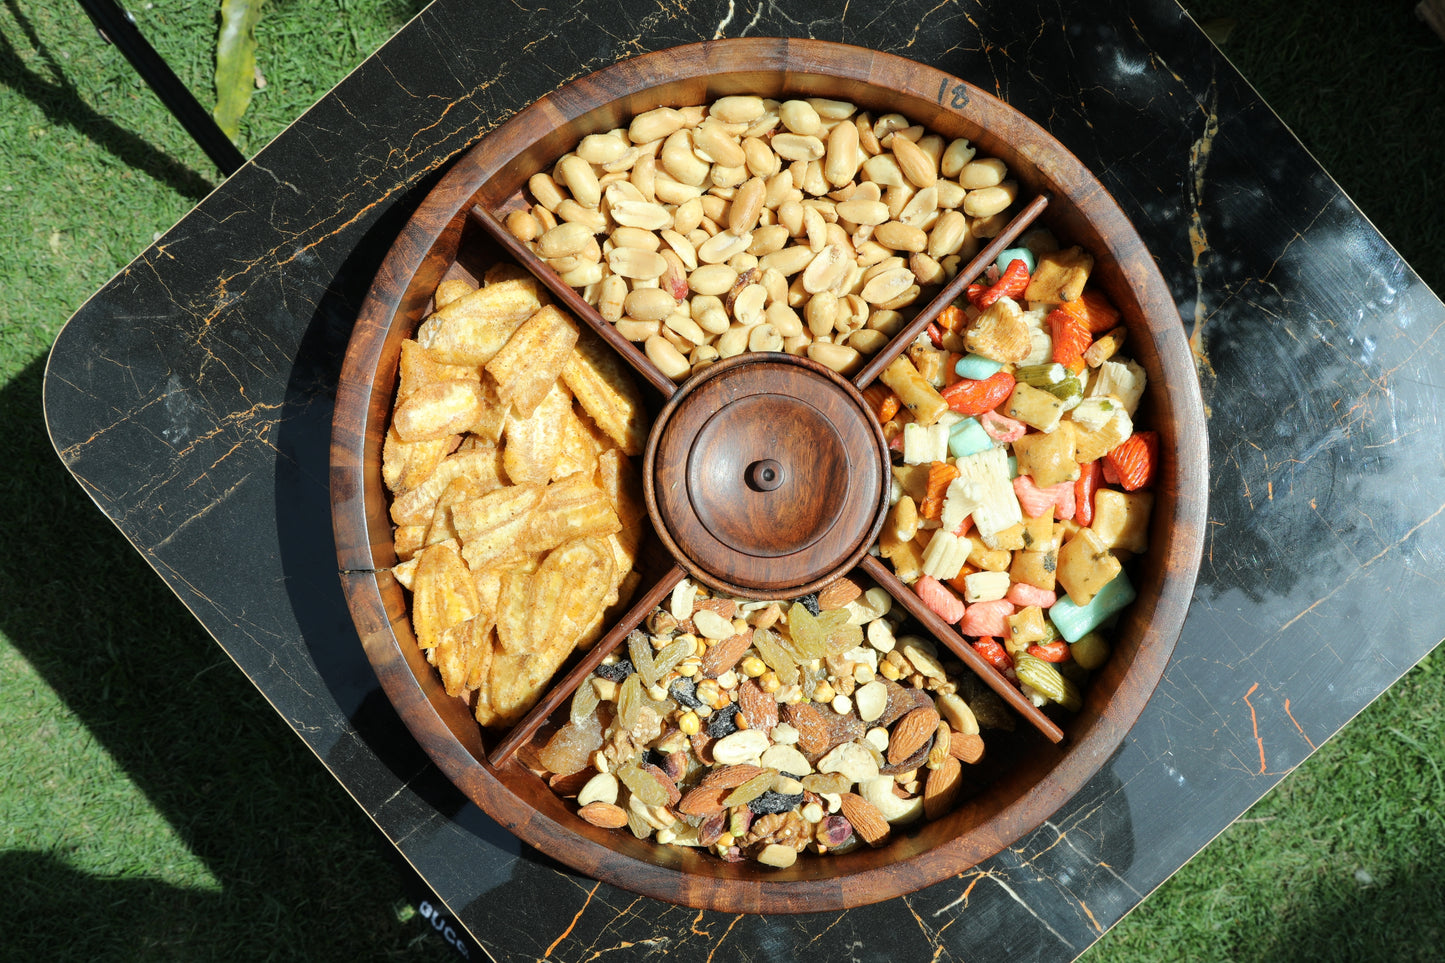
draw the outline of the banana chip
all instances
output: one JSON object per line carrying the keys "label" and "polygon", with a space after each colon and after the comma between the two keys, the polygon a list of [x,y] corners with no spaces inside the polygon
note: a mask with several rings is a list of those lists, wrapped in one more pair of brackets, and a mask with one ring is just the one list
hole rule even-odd
{"label": "banana chip", "polygon": [[485,491],[496,489],[503,484],[500,450],[490,446],[466,451],[459,451],[442,459],[430,476],[420,483],[397,495],[392,504],[391,517],[396,525],[429,525],[438,500],[452,480],[463,475],[470,477]]}
{"label": "banana chip", "polygon": [[518,485],[498,488],[476,499],[452,507],[452,523],[463,545],[463,556],[474,570],[520,554],[524,551],[523,536],[528,530],[536,513],[544,498],[544,488],[539,485]]}
{"label": "banana chip", "polygon": [[508,419],[504,435],[503,461],[505,473],[513,484],[546,484],[552,476],[556,465],[563,452],[568,418],[572,408],[571,394],[562,384],[554,380],[550,391],[528,417],[516,413]]}
{"label": "banana chip", "polygon": [[485,371],[496,380],[499,396],[519,417],[529,417],[550,391],[555,389],[557,380],[569,358],[578,339],[579,330],[572,318],[552,305],[546,305],[527,320],[485,366]]}
{"label": "banana chip", "polygon": [[412,623],[419,645],[424,649],[436,647],[447,630],[475,617],[481,611],[476,589],[469,570],[453,547],[439,544],[428,548],[421,553],[413,577]]}
{"label": "banana chip", "polygon": [[488,363],[507,343],[514,332],[541,308],[536,288],[521,281],[506,281],[480,288],[441,307],[418,328],[416,341],[429,350],[432,358],[443,363],[479,367]]}
{"label": "banana chip", "polygon": [[623,363],[599,337],[585,331],[578,339],[562,370],[562,377],[578,402],[592,419],[627,455],[636,456],[642,454],[646,441],[648,422],[644,399],[638,386],[628,373]]}
{"label": "banana chip", "polygon": [[619,532],[622,524],[606,493],[585,476],[575,473],[548,486],[538,508],[529,519],[525,531],[525,542],[532,551],[546,551],[573,539]]}
{"label": "banana chip", "polygon": [[574,651],[594,645],[641,580],[633,570],[646,513],[635,469],[627,455],[641,453],[647,429],[647,410],[630,374],[607,346],[554,306],[533,276],[513,264],[490,269],[480,289],[460,277],[442,283],[434,294],[435,311],[401,348],[395,408],[383,445],[381,472],[393,499],[390,507],[398,563],[391,573],[410,593],[414,634],[449,694],[467,700],[477,721],[486,727],[513,725],[533,706]]}
{"label": "banana chip", "polygon": [[455,437],[418,442],[405,442],[397,433],[393,425],[388,431],[383,444],[382,463],[382,472],[384,483],[391,492],[396,493],[414,488],[429,478],[444,457],[452,451],[462,439]]}

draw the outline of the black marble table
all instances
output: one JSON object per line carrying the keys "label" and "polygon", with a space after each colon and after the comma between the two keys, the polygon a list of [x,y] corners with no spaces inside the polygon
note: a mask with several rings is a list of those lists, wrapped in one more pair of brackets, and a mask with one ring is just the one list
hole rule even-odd
{"label": "black marble table", "polygon": [[[59,335],[46,373],[45,408],[56,449],[75,478],[485,948],[498,959],[641,958],[665,949],[675,959],[829,959],[1072,959],[1431,649],[1445,620],[1438,580],[1445,530],[1435,389],[1445,309],[1171,0],[851,3],[739,2],[476,5],[439,0],[95,295]],[[1125,744],[1083,791],[1037,831],[979,867],[913,896],[837,915],[735,918],[668,906],[580,878],[520,845],[448,785],[398,721],[362,653],[339,588],[327,496],[329,430],[339,361],[368,282],[399,227],[458,152],[544,92],[622,57],[689,41],[748,35],[808,36],[875,47],[930,63],[995,93],[1045,126],[1101,177],[1154,252],[1195,346],[1210,420],[1210,533],[1189,617],[1164,680]]]}

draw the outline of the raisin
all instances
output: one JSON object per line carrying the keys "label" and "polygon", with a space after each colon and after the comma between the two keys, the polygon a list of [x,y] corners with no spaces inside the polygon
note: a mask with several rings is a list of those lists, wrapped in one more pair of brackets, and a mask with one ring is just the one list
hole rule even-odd
{"label": "raisin", "polygon": [[769,790],[750,801],[747,805],[754,813],[759,815],[783,813],[788,812],[801,805],[804,799],[804,793],[786,794]]}
{"label": "raisin", "polygon": [[596,676],[618,683],[624,680],[635,671],[633,664],[629,659],[622,659],[613,664],[600,664],[594,672]]}
{"label": "raisin", "polygon": [[730,704],[723,708],[715,711],[708,719],[708,735],[715,739],[720,739],[738,730],[734,719],[739,710],[737,704]]}
{"label": "raisin", "polygon": [[696,684],[690,677],[679,677],[669,685],[669,693],[674,700],[687,708],[694,709],[701,707],[704,703],[695,696]]}
{"label": "raisin", "polygon": [[803,605],[812,616],[818,616],[821,611],[819,604],[817,593],[810,593],[792,600]]}

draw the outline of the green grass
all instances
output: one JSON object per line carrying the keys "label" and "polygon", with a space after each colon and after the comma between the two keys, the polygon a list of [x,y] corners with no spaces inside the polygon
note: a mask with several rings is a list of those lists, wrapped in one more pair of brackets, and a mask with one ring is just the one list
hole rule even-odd
{"label": "green grass", "polygon": [[[214,173],[203,155],[71,4],[0,2],[0,231],[0,406],[10,430],[0,508],[11,547],[0,573],[0,959],[450,959],[405,907],[403,877],[384,853],[377,831],[117,533],[104,524],[54,457],[38,415],[44,355],[60,326],[88,296],[208,191]],[[1090,960],[1419,959],[1440,943],[1445,833],[1434,803],[1443,798],[1445,659],[1437,655],[1411,673],[1090,951]],[[1412,20],[1409,2],[1290,4],[1198,1],[1197,14],[1236,20],[1225,50],[1435,290],[1445,290],[1445,235],[1426,198],[1440,196],[1440,146],[1427,132],[1445,128],[1438,91],[1445,87],[1445,46]],[[273,0],[258,31],[265,79],[245,119],[242,148],[256,151],[414,13],[409,0]],[[142,30],[193,91],[208,92],[215,4],[163,1],[131,4]]]}

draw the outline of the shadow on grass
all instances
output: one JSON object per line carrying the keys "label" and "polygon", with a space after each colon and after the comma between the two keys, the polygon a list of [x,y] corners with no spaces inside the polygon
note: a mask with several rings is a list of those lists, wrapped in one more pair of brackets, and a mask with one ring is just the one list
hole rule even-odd
{"label": "shadow on grass", "polygon": [[[87,499],[56,457],[41,420],[44,361],[36,360],[0,390],[0,411],[7,415],[6,471],[0,484],[0,512],[12,550],[0,555],[0,629],[114,759],[218,882],[218,890],[182,889],[158,880],[93,878],[66,865],[62,854],[11,851],[0,858],[0,931],[5,951],[36,960],[141,958],[199,960],[253,955],[279,959],[441,959],[439,944],[411,945],[425,930],[420,920],[399,926],[393,906],[410,884],[402,869],[389,862],[377,832],[123,538]],[[124,814],[97,811],[95,825],[121,826],[117,859],[131,873],[169,843],[124,838]],[[8,792],[45,792],[27,783],[47,767],[46,759],[7,757]],[[80,826],[57,828],[60,838],[84,834]],[[335,874],[335,885],[317,888],[313,881]]]}
{"label": "shadow on grass", "polygon": [[1293,902],[1313,905],[1316,910],[1282,927],[1277,944],[1266,953],[1239,955],[1236,959],[1267,959],[1274,963],[1321,963],[1328,960],[1343,963],[1399,963],[1439,961],[1445,939],[1445,867],[1437,861],[1392,870],[1391,878],[1376,882],[1367,876],[1322,879],[1313,894],[1303,895]]}
{"label": "shadow on grass", "polygon": [[[29,68],[8,37],[0,32],[0,82],[10,86],[41,109],[53,125],[70,128],[104,148],[127,166],[145,173],[190,200],[197,201],[212,191],[213,184],[194,170],[147,142],[145,138],[116,124],[86,103],[34,30],[16,0],[4,0],[7,10],[21,28],[36,57],[46,65],[47,77]],[[75,9],[77,29],[93,29],[77,4]]]}

